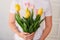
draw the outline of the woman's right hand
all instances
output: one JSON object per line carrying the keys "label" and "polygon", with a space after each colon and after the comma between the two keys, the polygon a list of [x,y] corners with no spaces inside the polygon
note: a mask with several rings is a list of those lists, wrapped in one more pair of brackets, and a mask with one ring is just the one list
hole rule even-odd
{"label": "woman's right hand", "polygon": [[30,34],[25,32],[22,32],[18,33],[18,36],[21,37],[25,40],[27,40],[28,35],[30,35]]}

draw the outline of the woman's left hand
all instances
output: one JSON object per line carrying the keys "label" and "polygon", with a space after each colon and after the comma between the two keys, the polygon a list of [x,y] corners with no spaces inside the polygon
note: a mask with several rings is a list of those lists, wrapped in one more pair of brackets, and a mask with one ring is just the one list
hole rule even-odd
{"label": "woman's left hand", "polygon": [[35,32],[34,34],[34,32],[32,33],[29,35],[28,34],[27,40],[33,40]]}

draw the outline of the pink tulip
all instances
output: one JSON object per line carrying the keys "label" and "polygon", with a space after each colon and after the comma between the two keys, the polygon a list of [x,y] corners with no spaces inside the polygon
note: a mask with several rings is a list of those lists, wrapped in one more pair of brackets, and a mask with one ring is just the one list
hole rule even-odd
{"label": "pink tulip", "polygon": [[30,7],[30,3],[28,1],[26,4],[25,2],[25,6]]}
{"label": "pink tulip", "polygon": [[38,9],[36,9],[36,16],[38,13]]}
{"label": "pink tulip", "polygon": [[31,4],[30,7],[32,9],[36,8],[35,7],[35,6]]}

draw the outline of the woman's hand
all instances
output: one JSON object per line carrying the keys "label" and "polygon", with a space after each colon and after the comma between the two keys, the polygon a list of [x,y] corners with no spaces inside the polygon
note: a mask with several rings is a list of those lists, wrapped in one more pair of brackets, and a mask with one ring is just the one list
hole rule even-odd
{"label": "woman's hand", "polygon": [[18,36],[22,37],[24,40],[27,40],[28,35],[31,35],[29,33],[21,32],[17,34],[19,35]]}
{"label": "woman's hand", "polygon": [[27,40],[32,40],[34,36],[35,33],[34,32],[30,34],[29,34],[27,38]]}
{"label": "woman's hand", "polygon": [[20,37],[24,39],[25,40],[32,40],[34,36],[35,33],[34,32],[30,34],[30,33],[23,32],[19,32],[18,35]]}

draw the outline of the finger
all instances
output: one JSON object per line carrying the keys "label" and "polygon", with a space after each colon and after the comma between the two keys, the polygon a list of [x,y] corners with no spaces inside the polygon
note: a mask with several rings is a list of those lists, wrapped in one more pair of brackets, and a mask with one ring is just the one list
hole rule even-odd
{"label": "finger", "polygon": [[34,31],[33,33],[30,34],[33,35],[34,35]]}
{"label": "finger", "polygon": [[26,38],[23,40],[28,40]]}
{"label": "finger", "polygon": [[30,33],[22,32],[26,35],[27,34],[28,35]]}
{"label": "finger", "polygon": [[28,33],[24,32],[22,33],[26,34]]}
{"label": "finger", "polygon": [[34,33],[35,32],[31,33],[34,34]]}
{"label": "finger", "polygon": [[27,36],[24,36],[24,39],[27,40]]}

